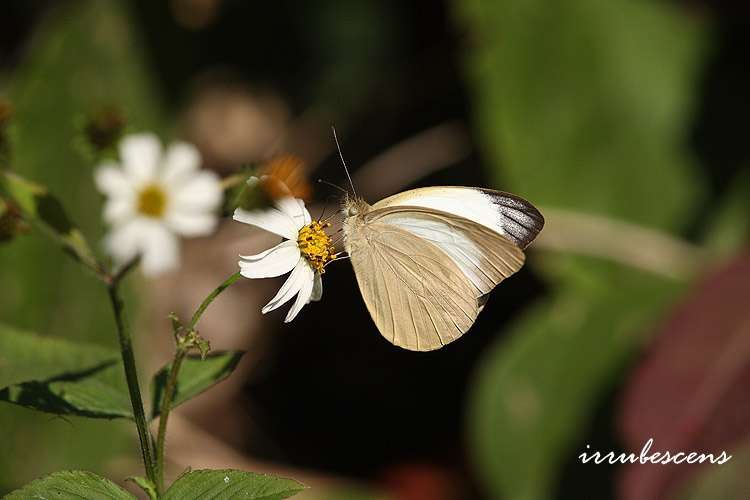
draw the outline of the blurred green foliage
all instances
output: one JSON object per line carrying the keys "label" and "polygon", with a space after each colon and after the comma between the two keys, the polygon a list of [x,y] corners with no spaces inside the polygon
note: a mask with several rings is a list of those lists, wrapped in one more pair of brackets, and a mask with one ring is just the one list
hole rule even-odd
{"label": "blurred green foliage", "polygon": [[[702,184],[684,145],[706,41],[705,30],[670,4],[648,0],[573,0],[559,4],[535,0],[500,0],[493,2],[463,1],[459,14],[472,41],[467,66],[474,94],[474,111],[498,187],[522,194],[540,205],[610,216],[679,233],[703,195]],[[552,296],[530,308],[489,353],[479,371],[471,409],[470,432],[481,476],[492,497],[532,500],[553,499],[563,462],[574,456],[600,396],[642,339],[642,333],[683,285],[595,259],[545,254],[538,267],[550,282]]]}
{"label": "blurred green foliage", "polygon": [[674,500],[736,499],[746,498],[750,487],[750,480],[747,471],[750,466],[750,447],[745,441],[733,452],[731,460],[720,467],[705,468],[687,482],[685,486],[678,493],[673,496]]}
{"label": "blurred green foliage", "polygon": [[708,226],[705,237],[705,244],[716,254],[724,257],[732,255],[750,239],[750,185],[750,170],[739,171],[726,194],[712,215],[712,220]]}
{"label": "blurred green foliage", "polygon": [[[3,94],[7,94],[15,109],[12,139],[12,168],[25,177],[46,186],[62,200],[71,217],[94,242],[101,236],[99,199],[92,182],[93,166],[76,152],[76,117],[115,102],[123,107],[131,128],[161,129],[161,112],[129,14],[120,1],[111,0],[90,0],[77,2],[60,2],[35,31],[35,37],[12,75],[1,77]],[[79,265],[63,255],[55,245],[37,233],[0,247],[0,280],[4,287],[0,315],[4,322],[52,336],[92,341],[99,344],[111,345],[115,342],[114,327],[104,289],[93,277],[86,277]],[[24,483],[41,474],[65,467],[74,467],[100,471],[106,467],[106,461],[122,451],[129,436],[113,429],[124,429],[121,424],[51,420],[49,416],[3,405],[0,423],[9,439],[0,455],[0,491]]]}
{"label": "blurred green foliage", "polygon": [[667,229],[679,228],[702,193],[701,180],[683,146],[694,105],[696,78],[702,64],[705,41],[701,27],[671,5],[652,0],[617,1],[577,0],[553,4],[539,0],[502,0],[493,2],[472,1],[461,3],[476,49],[469,53],[468,65],[476,97],[474,109],[488,155],[497,167],[495,177],[497,185],[507,185],[539,204],[593,211]]}

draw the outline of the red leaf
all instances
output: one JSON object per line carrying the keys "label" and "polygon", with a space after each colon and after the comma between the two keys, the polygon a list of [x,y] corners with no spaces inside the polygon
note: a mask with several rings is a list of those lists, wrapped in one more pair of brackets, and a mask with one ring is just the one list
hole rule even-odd
{"label": "red leaf", "polygon": [[[620,425],[627,447],[637,455],[648,440],[653,437],[654,443],[650,452],[685,452],[712,453],[716,458],[725,450],[730,454],[730,449],[750,433],[750,399],[747,392],[750,385],[750,254],[746,254],[704,279],[670,316],[656,337],[645,358],[636,369],[625,391]],[[620,497],[624,500],[656,500],[665,498],[701,467],[718,467],[706,462],[699,464],[629,464],[623,468],[619,484]]]}

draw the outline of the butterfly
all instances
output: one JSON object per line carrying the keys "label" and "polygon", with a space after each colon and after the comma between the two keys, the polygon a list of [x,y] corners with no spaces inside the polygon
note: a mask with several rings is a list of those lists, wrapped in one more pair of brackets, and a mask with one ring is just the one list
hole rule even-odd
{"label": "butterfly", "polygon": [[397,346],[414,351],[428,351],[440,348],[457,339],[469,330],[482,310],[492,289],[523,266],[525,258],[524,249],[536,238],[544,224],[544,217],[530,202],[512,194],[483,188],[448,186],[414,189],[391,196],[371,205],[356,196],[345,196],[342,207],[343,215],[344,247],[351,260],[361,294],[372,318],[384,338]]}

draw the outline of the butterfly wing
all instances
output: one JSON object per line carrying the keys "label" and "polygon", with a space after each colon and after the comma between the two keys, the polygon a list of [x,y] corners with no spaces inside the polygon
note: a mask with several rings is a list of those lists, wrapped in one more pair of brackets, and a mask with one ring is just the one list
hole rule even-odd
{"label": "butterfly wing", "polygon": [[540,212],[529,202],[513,194],[484,188],[453,186],[442,186],[420,188],[399,193],[382,200],[372,206],[373,210],[408,206],[431,209],[457,216],[482,225],[507,239],[521,249],[525,249],[536,237],[544,225],[544,219]]}
{"label": "butterfly wing", "polygon": [[429,350],[438,348],[459,337],[469,329],[486,302],[487,294],[502,281],[522,267],[525,257],[522,250],[538,235],[544,223],[542,215],[528,202],[512,194],[480,188],[454,187],[431,187],[407,191],[382,200],[366,210],[356,223],[348,224],[346,243],[365,302],[381,333],[394,344],[413,350]]}
{"label": "butterfly wing", "polygon": [[382,335],[393,344],[410,350],[427,351],[436,349],[458,338],[470,328],[479,313],[479,309],[471,283],[452,260],[435,245],[393,224],[375,221],[370,223],[360,224],[347,235],[347,247],[360,289],[368,310]]}
{"label": "butterfly wing", "polygon": [[509,193],[483,188],[452,186],[420,188],[403,192],[384,199],[375,204],[367,216],[372,220],[380,220],[394,224],[432,242],[448,254],[472,282],[478,292],[478,297],[487,294],[505,278],[517,271],[523,264],[524,256],[520,250],[526,248],[538,235],[544,224],[544,218],[532,204],[520,197]]}

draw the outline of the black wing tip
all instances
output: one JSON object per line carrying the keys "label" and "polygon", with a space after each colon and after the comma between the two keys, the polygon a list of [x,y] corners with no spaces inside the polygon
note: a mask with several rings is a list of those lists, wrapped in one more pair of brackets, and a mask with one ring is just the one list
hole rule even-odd
{"label": "black wing tip", "polygon": [[536,238],[543,228],[546,222],[544,217],[540,211],[529,201],[515,194],[486,188],[476,188],[491,198],[492,202],[497,205],[507,208],[516,210],[520,212],[532,222],[530,223],[513,218],[514,222],[520,225],[529,231],[529,237],[522,240],[521,242],[524,249]]}

